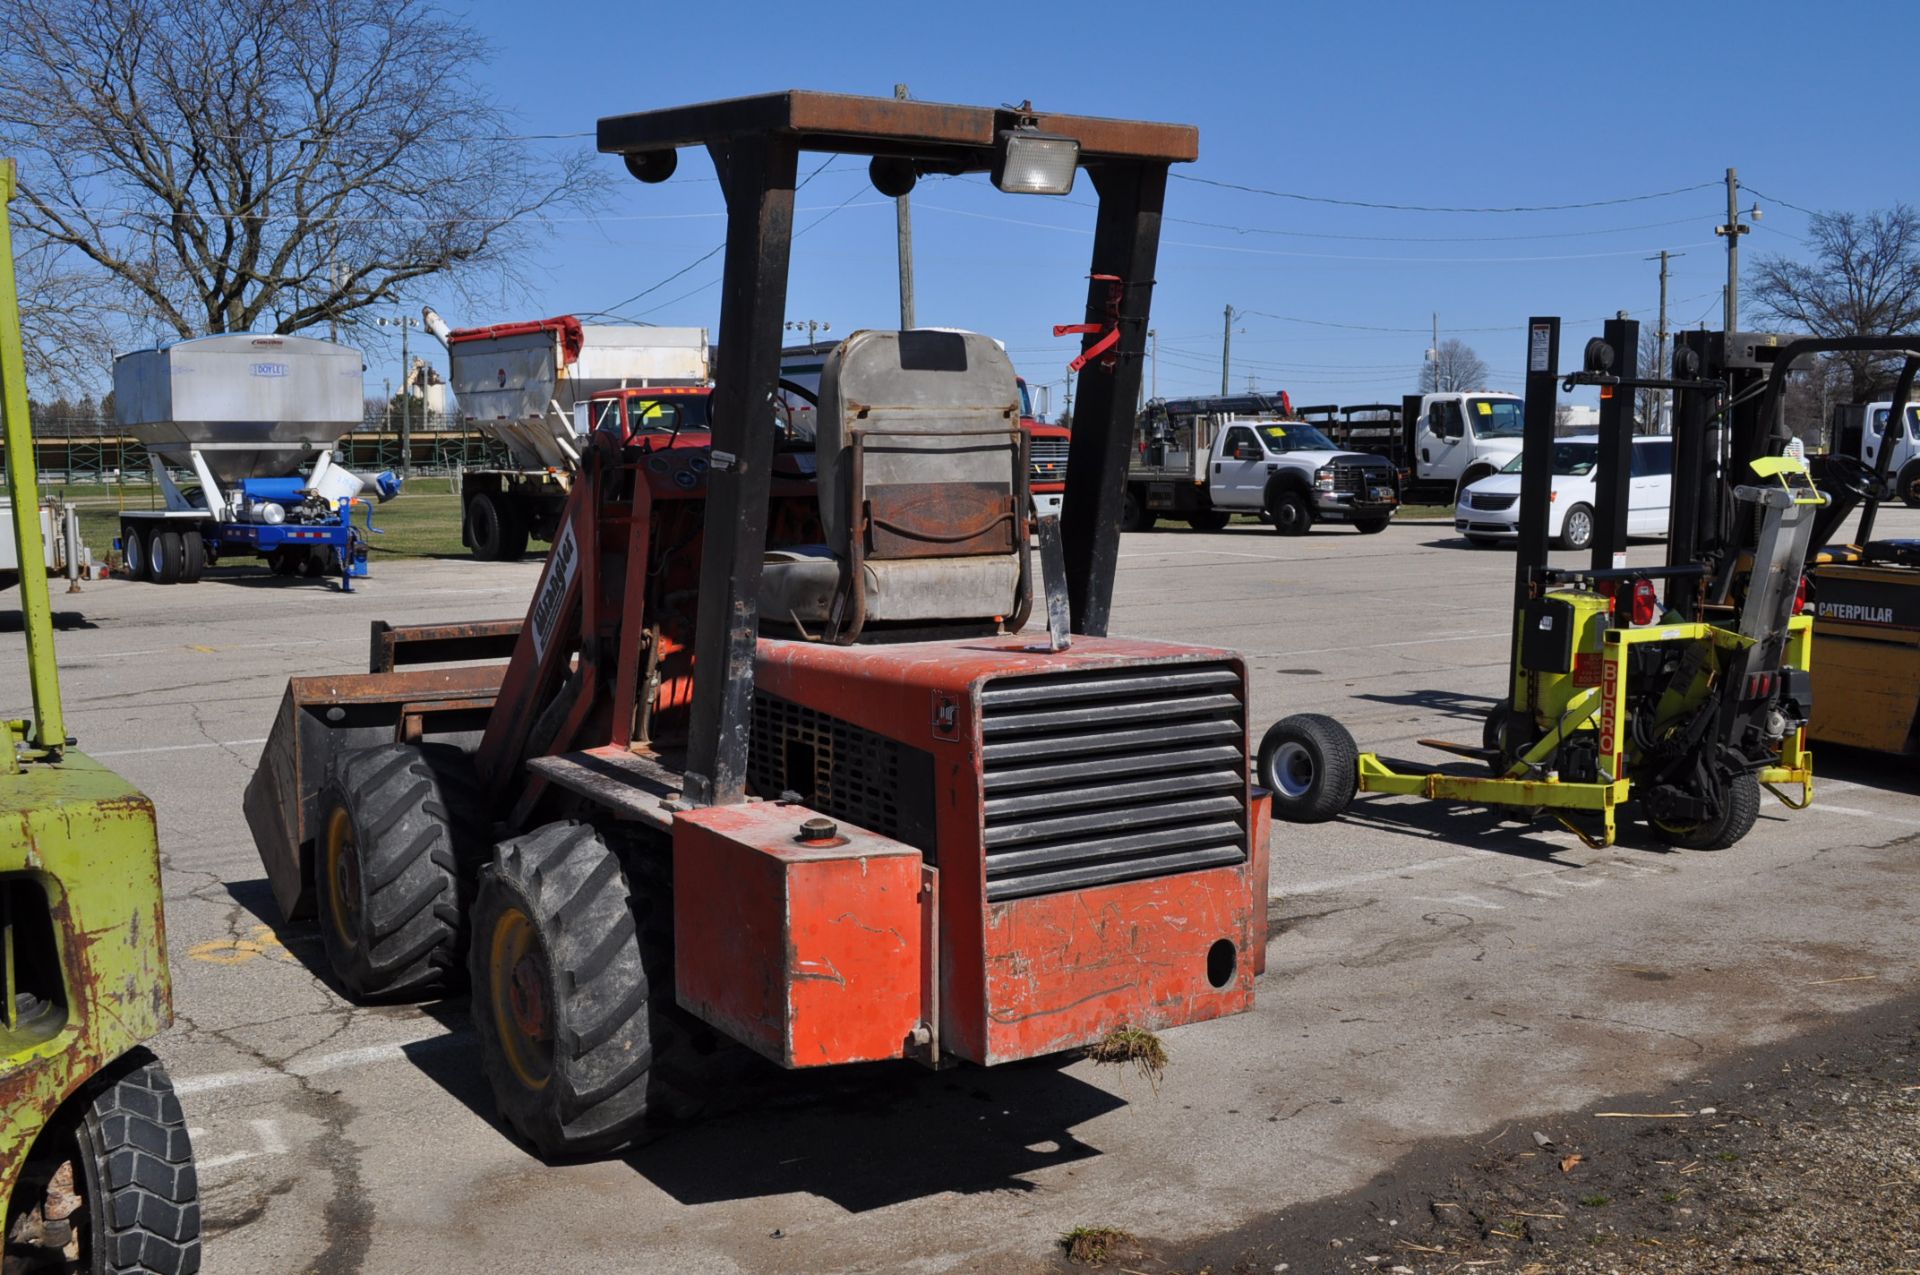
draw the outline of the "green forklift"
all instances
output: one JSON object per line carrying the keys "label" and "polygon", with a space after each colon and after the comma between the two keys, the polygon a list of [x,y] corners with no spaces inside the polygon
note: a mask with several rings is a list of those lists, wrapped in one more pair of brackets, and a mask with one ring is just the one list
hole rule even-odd
{"label": "green forklift", "polygon": [[[1765,790],[1796,810],[1813,801],[1812,760],[1805,734],[1813,698],[1809,669],[1811,627],[1803,571],[1825,501],[1773,417],[1780,413],[1781,338],[1737,333],[1698,347],[1683,342],[1670,377],[1642,377],[1637,373],[1638,323],[1617,318],[1587,345],[1581,371],[1560,377],[1558,318],[1530,319],[1520,522],[1507,693],[1488,714],[1478,745],[1423,739],[1418,744],[1460,759],[1438,764],[1394,761],[1358,749],[1346,728],[1322,714],[1299,714],[1276,722],[1261,742],[1256,765],[1279,819],[1315,823],[1341,815],[1357,792],[1395,794],[1551,817],[1594,848],[1614,844],[1619,814],[1634,809],[1657,841],[1677,848],[1718,851],[1751,831]],[[1547,555],[1557,392],[1584,384],[1601,392],[1595,533],[1589,565],[1553,566]],[[1625,555],[1635,390],[1671,390],[1675,400],[1673,500],[1665,565],[1629,568]]]}
{"label": "green forklift", "polygon": [[14,162],[0,158],[0,410],[33,709],[32,719],[6,721],[0,748],[0,1198],[7,1200],[3,1275],[64,1272],[185,1274],[200,1267],[200,1215],[196,1174],[182,1110],[162,1065],[141,1043],[170,1025],[172,1014],[155,815],[151,801],[120,777],[70,746],[60,704],[10,231],[4,211],[16,190]]}

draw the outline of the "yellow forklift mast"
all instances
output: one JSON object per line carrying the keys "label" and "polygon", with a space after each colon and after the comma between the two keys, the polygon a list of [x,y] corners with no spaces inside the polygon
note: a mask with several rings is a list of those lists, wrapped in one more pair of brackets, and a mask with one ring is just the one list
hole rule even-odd
{"label": "yellow forklift mast", "polygon": [[[5,723],[0,749],[0,1197],[6,1200],[4,1272],[44,1270],[193,1272],[200,1263],[198,1190],[184,1117],[163,1066],[140,1044],[170,1025],[172,1012],[155,815],[151,802],[121,777],[73,748],[61,712],[9,224],[0,215],[0,411],[4,412],[6,476],[20,571],[19,589],[34,715]],[[0,159],[0,210],[16,190],[14,163]]]}

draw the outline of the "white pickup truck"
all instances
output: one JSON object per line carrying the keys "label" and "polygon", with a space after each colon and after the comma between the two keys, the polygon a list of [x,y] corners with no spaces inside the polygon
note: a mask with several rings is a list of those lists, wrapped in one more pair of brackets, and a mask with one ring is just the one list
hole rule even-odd
{"label": "white pickup truck", "polygon": [[1148,529],[1162,515],[1183,519],[1197,530],[1219,530],[1235,514],[1260,515],[1283,535],[1302,535],[1319,522],[1349,523],[1366,535],[1384,530],[1398,505],[1397,473],[1385,457],[1339,449],[1311,424],[1279,414],[1261,395],[1228,398],[1155,401],[1140,418],[1122,525],[1128,530]]}
{"label": "white pickup truck", "polygon": [[1897,492],[1908,507],[1920,508],[1920,403],[1908,403],[1904,429],[1889,431],[1888,425],[1892,402],[1884,400],[1870,403],[1837,405],[1833,410],[1832,446],[1835,453],[1856,456],[1869,466],[1878,466],[1882,446],[1892,447],[1886,473],[1894,479]]}

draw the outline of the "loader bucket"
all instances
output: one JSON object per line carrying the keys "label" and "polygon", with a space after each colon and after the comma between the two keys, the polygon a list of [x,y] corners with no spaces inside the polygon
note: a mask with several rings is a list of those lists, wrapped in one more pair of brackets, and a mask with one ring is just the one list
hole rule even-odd
{"label": "loader bucket", "polygon": [[472,746],[490,711],[506,666],[494,664],[290,679],[254,775],[245,792],[242,806],[283,918],[293,920],[313,914],[312,857],[320,816],[318,799],[342,754],[396,740],[415,741],[426,738]]}

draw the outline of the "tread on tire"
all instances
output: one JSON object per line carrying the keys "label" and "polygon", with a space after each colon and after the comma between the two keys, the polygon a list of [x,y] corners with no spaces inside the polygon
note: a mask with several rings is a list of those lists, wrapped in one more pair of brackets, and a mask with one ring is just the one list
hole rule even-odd
{"label": "tread on tire", "polygon": [[[353,752],[342,759],[322,795],[320,831],[315,852],[315,890],[322,940],[332,969],[350,994],[359,1001],[421,998],[459,989],[464,980],[465,898],[475,862],[488,842],[487,805],[466,753],[450,745],[393,743]],[[350,840],[351,862],[343,862],[336,836]]]}

